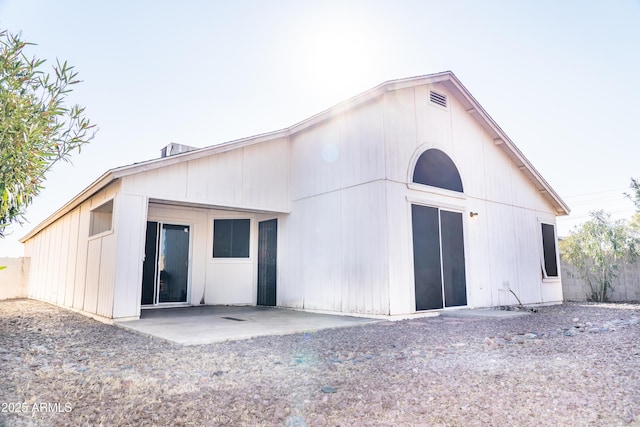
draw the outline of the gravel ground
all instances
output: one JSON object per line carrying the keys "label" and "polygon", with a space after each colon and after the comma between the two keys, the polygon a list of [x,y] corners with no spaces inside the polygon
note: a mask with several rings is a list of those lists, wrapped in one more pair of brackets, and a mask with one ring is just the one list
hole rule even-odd
{"label": "gravel ground", "polygon": [[335,425],[452,426],[601,426],[640,425],[640,304],[568,304],[544,308],[528,316],[507,319],[438,317],[375,324],[301,334],[186,347],[139,335],[118,327],[109,326],[61,308],[31,300],[0,301],[0,426],[63,425],[114,425],[230,426],[249,425],[311,426]]}

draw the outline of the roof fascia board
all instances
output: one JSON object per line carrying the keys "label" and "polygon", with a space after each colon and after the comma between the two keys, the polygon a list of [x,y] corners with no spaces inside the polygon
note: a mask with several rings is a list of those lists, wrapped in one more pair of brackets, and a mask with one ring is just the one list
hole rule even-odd
{"label": "roof fascia board", "polygon": [[454,75],[449,71],[422,76],[411,77],[402,79],[387,81],[377,86],[325,110],[286,129],[292,135],[317,125],[333,117],[360,105],[374,100],[380,97],[387,92],[414,87],[419,85],[436,83],[447,80]]}
{"label": "roof fascia board", "polygon": [[[473,107],[467,110],[483,127],[487,128],[495,141],[493,142],[507,152],[519,166],[525,166],[531,174],[535,181],[540,185],[538,188],[541,193],[547,193],[556,206],[556,212],[560,215],[569,215],[570,209],[568,206],[541,175],[513,142],[457,78],[455,75],[451,74],[450,84],[454,86],[457,90]],[[501,140],[502,142],[495,142],[497,140]]]}
{"label": "roof fascia board", "polygon": [[68,213],[95,194],[116,180],[111,170],[109,170],[65,204],[40,223],[27,234],[18,240],[22,243],[34,236],[61,217]]}
{"label": "roof fascia board", "polygon": [[149,203],[152,204],[167,206],[173,206],[187,208],[224,210],[225,211],[246,212],[264,214],[289,214],[291,209],[273,208],[267,208],[255,206],[249,206],[238,204],[221,203],[211,202],[202,202],[183,199],[184,200],[176,199],[171,200],[149,197]]}
{"label": "roof fascia board", "polygon": [[114,176],[118,178],[136,173],[147,171],[184,162],[198,159],[212,154],[216,154],[237,149],[272,140],[289,136],[288,128],[268,133],[262,134],[218,144],[187,152],[169,156],[167,157],[154,159],[117,168],[111,170]]}
{"label": "roof fascia board", "polygon": [[380,97],[387,89],[384,84],[376,87],[368,91],[358,95],[348,100],[338,104],[311,117],[295,124],[287,129],[290,135],[295,134],[313,127],[329,119],[367,102],[372,101]]}

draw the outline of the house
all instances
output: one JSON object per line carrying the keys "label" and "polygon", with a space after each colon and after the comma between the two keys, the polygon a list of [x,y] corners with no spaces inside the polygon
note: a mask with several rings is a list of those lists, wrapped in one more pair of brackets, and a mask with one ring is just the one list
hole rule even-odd
{"label": "house", "polygon": [[22,238],[30,263],[29,296],[78,310],[103,319],[136,319],[144,308],[192,305],[268,305],[334,312],[391,315],[462,306],[483,307],[516,303],[515,295],[525,304],[562,302],[555,219],[570,212],[565,203],[452,73],[441,73],[389,81],[288,128],[274,132],[198,149],[173,144],[164,149],[162,158],[111,169]]}

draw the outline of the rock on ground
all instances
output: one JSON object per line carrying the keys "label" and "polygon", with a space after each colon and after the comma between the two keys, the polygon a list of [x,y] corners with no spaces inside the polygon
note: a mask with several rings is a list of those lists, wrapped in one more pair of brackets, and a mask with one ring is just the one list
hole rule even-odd
{"label": "rock on ground", "polygon": [[640,304],[567,304],[542,308],[528,316],[504,319],[439,317],[382,323],[301,334],[183,347],[110,326],[61,308],[31,300],[0,301],[0,426],[163,426],[275,425],[284,426],[540,426],[601,426],[640,425]]}

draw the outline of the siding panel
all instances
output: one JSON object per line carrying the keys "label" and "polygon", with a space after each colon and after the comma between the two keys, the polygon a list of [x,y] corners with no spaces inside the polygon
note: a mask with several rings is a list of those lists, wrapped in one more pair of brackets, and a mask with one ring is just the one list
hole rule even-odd
{"label": "siding panel", "polygon": [[385,199],[385,184],[381,180],[371,184],[354,187],[341,191],[341,207],[342,229],[341,236],[342,302],[341,311],[363,313],[389,314],[389,300],[387,246],[385,239],[379,237],[385,235],[386,218]]}
{"label": "siding panel", "polygon": [[317,126],[292,136],[291,159],[292,200],[296,200],[346,188],[384,178],[384,147],[383,143],[384,131],[382,123],[383,112],[381,102],[375,101],[349,112],[337,115]]}
{"label": "siding panel", "polygon": [[86,283],[84,293],[84,299],[82,309],[87,312],[92,313],[96,313],[99,290],[101,253],[102,243],[100,238],[97,238],[89,240],[87,250],[86,279]]}
{"label": "siding panel", "polygon": [[145,198],[140,196],[120,195],[118,202],[117,219],[118,237],[115,255],[117,260],[115,265],[113,314],[113,318],[130,317],[139,317],[139,309],[141,292],[142,272],[142,265],[144,257],[144,247],[147,210]]}
{"label": "siding panel", "polygon": [[67,289],[70,285],[67,280],[67,260],[69,256],[70,215],[68,215],[58,221],[61,224],[57,227],[59,231],[58,239],[59,243],[58,258],[56,262],[57,266],[57,271],[54,273],[57,278],[58,285],[57,288],[57,294],[55,304],[64,305]]}
{"label": "siding panel", "polygon": [[115,251],[116,247],[116,238],[115,234],[110,234],[99,239],[100,243],[100,261],[98,279],[97,299],[95,313],[108,318],[112,317],[114,301],[114,291],[115,263],[116,255]]}
{"label": "siding panel", "polygon": [[68,307],[72,307],[77,283],[75,275],[76,271],[76,262],[78,254],[79,209],[76,209],[69,214],[69,237],[67,263],[66,267],[67,269],[67,287],[65,293],[65,298],[64,305]]}
{"label": "siding panel", "polygon": [[418,146],[417,137],[417,127],[415,107],[415,95],[413,89],[405,89],[386,93],[384,97],[384,126],[386,173],[386,178],[398,182],[406,182],[410,160],[415,150]]}
{"label": "siding panel", "polygon": [[79,309],[83,309],[84,305],[85,291],[87,283],[88,239],[90,224],[90,203],[88,202],[81,205],[78,209],[79,214],[78,231],[78,252],[75,277],[76,277],[76,282],[74,291],[73,308]]}

